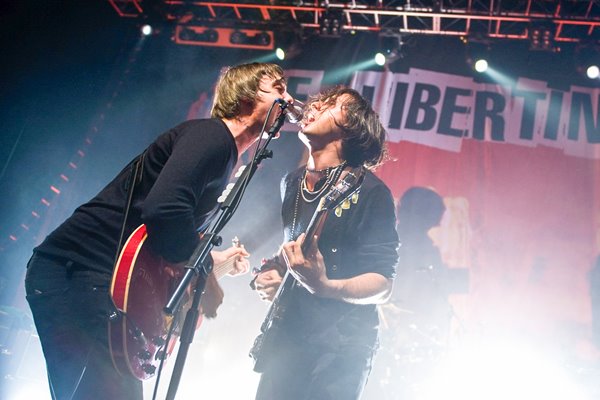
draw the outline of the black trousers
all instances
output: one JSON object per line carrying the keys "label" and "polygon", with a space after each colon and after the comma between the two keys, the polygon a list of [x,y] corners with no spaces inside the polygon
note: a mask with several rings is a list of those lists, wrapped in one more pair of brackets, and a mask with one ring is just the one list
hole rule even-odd
{"label": "black trousers", "polygon": [[29,261],[25,284],[27,299],[31,309],[46,361],[49,381],[52,398],[58,400],[85,400],[92,399],[131,400],[142,399],[142,383],[133,377],[119,375],[112,364],[108,344],[107,317],[114,309],[109,296],[110,275],[94,271],[67,260],[35,253]]}
{"label": "black trousers", "polygon": [[356,400],[360,398],[372,367],[374,351],[366,346],[345,346],[341,348],[333,349],[326,347],[303,346],[296,343],[290,342],[279,347],[269,356],[269,360],[265,370],[262,374],[256,396],[256,400]]}

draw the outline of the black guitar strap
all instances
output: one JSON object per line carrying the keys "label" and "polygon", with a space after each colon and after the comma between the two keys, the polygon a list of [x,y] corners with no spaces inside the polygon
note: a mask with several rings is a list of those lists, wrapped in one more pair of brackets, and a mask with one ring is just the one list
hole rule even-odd
{"label": "black guitar strap", "polygon": [[126,183],[125,188],[127,195],[127,199],[126,206],[124,210],[124,215],[116,254],[115,259],[114,265],[116,265],[123,241],[124,236],[129,212],[131,205],[135,188],[142,178],[143,169],[143,165],[145,157],[145,152],[144,152],[136,158],[131,164],[131,171]]}
{"label": "black guitar strap", "polygon": [[[131,162],[130,173],[125,185],[125,190],[127,194],[127,198],[121,230],[114,260],[113,266],[116,267],[116,266],[125,234],[127,220],[132,201],[135,188],[141,181],[143,174],[143,167],[146,153],[145,151]],[[111,319],[116,318],[117,316],[116,312],[111,315]]]}

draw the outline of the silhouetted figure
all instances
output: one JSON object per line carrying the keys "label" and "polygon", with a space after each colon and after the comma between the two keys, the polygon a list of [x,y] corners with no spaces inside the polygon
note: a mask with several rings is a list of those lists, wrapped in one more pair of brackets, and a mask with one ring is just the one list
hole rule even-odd
{"label": "silhouetted figure", "polygon": [[446,282],[448,268],[444,264],[441,258],[439,250],[428,235],[430,229],[439,225],[445,209],[442,197],[432,190],[424,187],[412,187],[407,190],[400,199],[397,211],[398,224],[397,229],[401,245],[399,251],[398,277],[392,298],[392,303],[411,314],[411,323],[416,325],[416,329],[434,342],[443,341],[446,335],[451,314],[448,301],[449,292]]}
{"label": "silhouetted figure", "polygon": [[440,224],[445,208],[442,197],[432,190],[424,187],[411,187],[402,195],[397,208],[397,230],[400,242],[399,259],[395,284],[390,302],[380,308],[386,328],[382,332],[382,355],[381,365],[386,365],[385,371],[379,367],[377,373],[382,392],[379,397],[392,400],[412,399],[417,388],[428,376],[445,348],[452,312],[448,299],[447,268],[442,261],[439,250],[428,235],[430,229]]}

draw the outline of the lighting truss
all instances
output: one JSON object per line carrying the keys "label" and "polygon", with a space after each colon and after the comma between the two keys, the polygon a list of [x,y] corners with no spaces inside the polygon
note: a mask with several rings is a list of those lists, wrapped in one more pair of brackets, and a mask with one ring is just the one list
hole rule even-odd
{"label": "lighting truss", "polygon": [[480,0],[388,1],[382,0],[360,1],[226,1],[150,0],[108,0],[121,17],[142,17],[148,9],[159,10],[163,18],[181,24],[216,23],[228,26],[243,26],[247,28],[298,26],[306,33],[313,31],[318,34],[324,18],[332,13],[341,16],[340,33],[364,31],[457,36],[480,35],[493,39],[530,39],[531,25],[539,23],[550,24],[554,42],[578,42],[589,38],[598,41],[600,37],[600,2],[596,0],[530,0],[526,1]]}

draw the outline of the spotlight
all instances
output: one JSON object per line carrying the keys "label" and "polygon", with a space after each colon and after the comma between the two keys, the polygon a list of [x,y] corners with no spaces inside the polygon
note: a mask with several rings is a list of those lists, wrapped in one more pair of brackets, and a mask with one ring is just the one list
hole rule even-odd
{"label": "spotlight", "polygon": [[177,25],[175,32],[175,42],[179,44],[205,46],[266,50],[275,51],[274,41],[274,32],[267,30],[245,29],[237,29],[213,26],[209,27],[205,26]]}
{"label": "spotlight", "polygon": [[380,34],[378,38],[378,46],[377,48],[378,52],[375,57],[375,61],[378,65],[382,66],[387,64],[388,65],[403,57],[402,50],[402,37],[398,34],[385,31]]}
{"label": "spotlight", "polygon": [[201,28],[194,29],[191,27],[183,27],[179,32],[178,36],[181,40],[190,42],[209,43],[215,43],[219,40],[219,35],[217,31],[213,29]]}
{"label": "spotlight", "polygon": [[270,45],[271,41],[271,38],[268,33],[264,32],[260,33],[261,34],[256,35],[256,43],[261,46],[266,46]]}
{"label": "spotlight", "polygon": [[546,51],[553,52],[556,50],[554,40],[554,32],[553,27],[537,24],[530,27],[528,31],[529,35],[530,43],[530,50],[537,51]]}
{"label": "spotlight", "polygon": [[321,36],[332,37],[340,37],[342,28],[342,13],[330,11],[325,13],[319,23],[319,31]]}
{"label": "spotlight", "polygon": [[236,30],[231,33],[230,38],[230,43],[238,45],[254,45],[262,48],[267,47],[271,45],[271,35],[265,31],[243,30],[245,31]]}
{"label": "spotlight", "polygon": [[574,64],[577,71],[584,77],[591,79],[598,79],[600,76],[600,45],[590,40],[580,42],[576,47],[574,54]]}
{"label": "spotlight", "polygon": [[285,51],[281,48],[278,47],[276,50],[275,54],[277,58],[277,59],[282,60],[286,59],[285,58]]}
{"label": "spotlight", "polygon": [[386,58],[384,54],[380,52],[379,52],[375,54],[374,59],[375,63],[380,66],[381,66],[385,65],[386,61]]}
{"label": "spotlight", "polygon": [[600,75],[600,68],[596,65],[590,65],[586,70],[586,74],[589,79],[597,79]]}
{"label": "spotlight", "polygon": [[152,34],[153,30],[151,26],[151,25],[146,24],[142,26],[141,31],[144,36],[148,36]]}
{"label": "spotlight", "polygon": [[247,35],[237,30],[233,32],[230,37],[230,42],[233,44],[241,44],[246,43],[247,39]]}
{"label": "spotlight", "polygon": [[474,68],[477,72],[482,73],[486,72],[488,68],[488,64],[487,60],[483,59],[478,59],[474,64]]}
{"label": "spotlight", "polygon": [[466,63],[471,69],[480,74],[486,72],[489,67],[488,59],[490,58],[491,50],[489,41],[475,36],[471,37],[468,37],[466,43],[466,56],[467,54]]}

